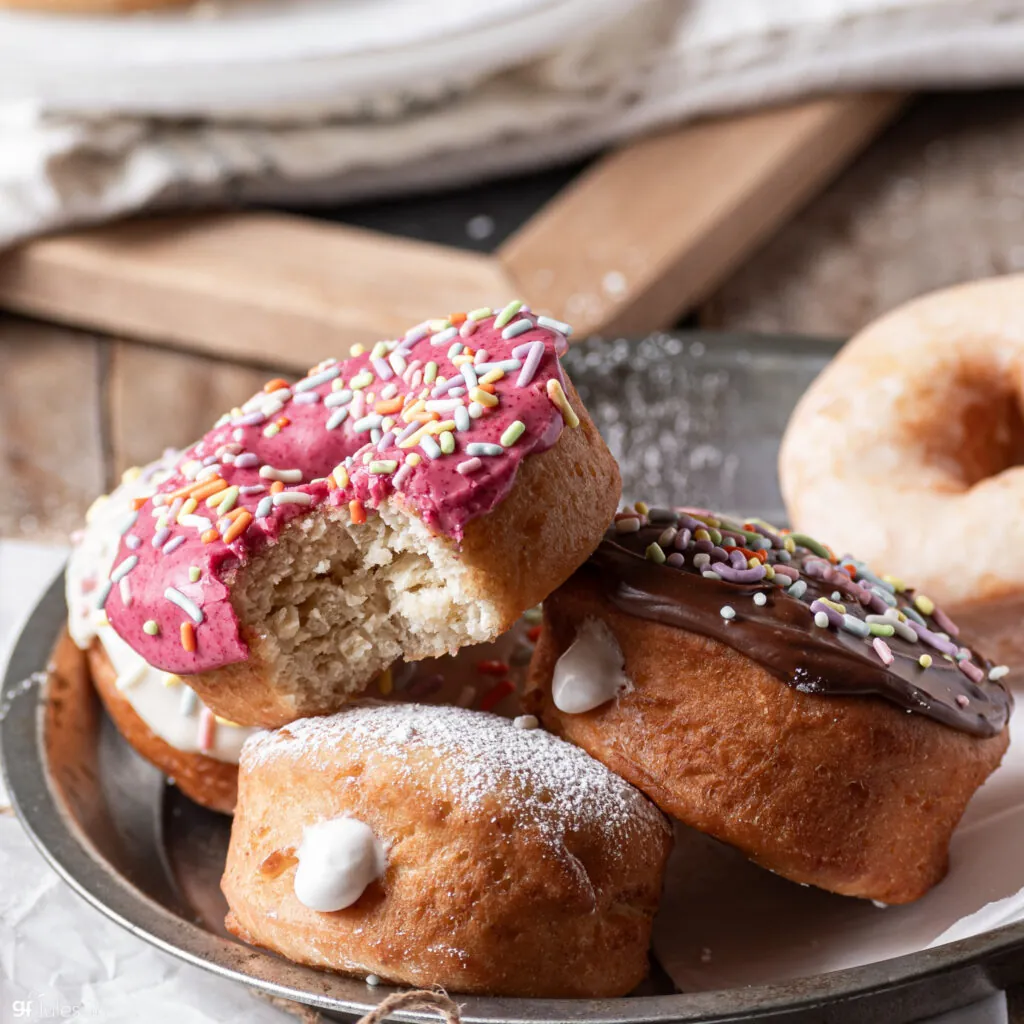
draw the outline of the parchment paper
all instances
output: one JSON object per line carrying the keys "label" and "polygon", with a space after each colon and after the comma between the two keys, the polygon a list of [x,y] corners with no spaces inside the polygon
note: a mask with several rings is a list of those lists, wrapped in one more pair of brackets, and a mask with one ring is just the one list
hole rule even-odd
{"label": "parchment paper", "polygon": [[1024,693],[1018,692],[1016,710],[1011,720],[1011,738],[1016,735],[1001,765],[972,800],[952,841],[950,871],[944,880],[914,905],[885,907],[795,884],[752,864],[733,849],[679,825],[663,904],[656,924],[655,953],[666,971],[683,991],[697,991],[772,982],[866,964],[961,939],[1024,918]]}

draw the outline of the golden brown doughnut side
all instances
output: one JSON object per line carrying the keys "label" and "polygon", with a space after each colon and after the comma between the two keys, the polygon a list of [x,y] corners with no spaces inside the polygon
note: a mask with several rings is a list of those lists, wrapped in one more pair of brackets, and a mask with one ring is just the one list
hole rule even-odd
{"label": "golden brown doughnut side", "polygon": [[234,810],[237,792],[238,767],[200,753],[182,751],[170,745],[151,730],[136,712],[129,701],[116,687],[116,674],[104,649],[98,640],[94,640],[86,655],[93,683],[108,713],[123,737],[139,754],[172,779],[187,796],[204,807],[227,814]]}
{"label": "golden brown doughnut side", "polygon": [[[824,697],[800,693],[726,645],[690,632],[623,614],[604,598],[587,568],[544,602],[545,624],[531,666],[526,705],[553,731],[579,745],[650,796],[662,809],[685,823],[739,848],[754,861],[788,878],[839,893],[895,904],[917,900],[946,872],[949,839],[972,794],[999,763],[1008,745],[1008,731],[980,739],[873,698]],[[618,640],[634,689],[590,712],[572,715],[560,712],[552,703],[550,689],[555,662],[572,642],[578,625],[590,616],[602,619]]]}
{"label": "golden brown doughnut side", "polygon": [[[271,662],[261,654],[261,639],[259,635],[243,627],[242,634],[249,649],[248,661],[231,664],[217,670],[184,677],[200,699],[216,714],[243,725],[276,728],[303,716],[327,713],[335,708],[311,702],[292,701],[273,684],[277,675]],[[348,699],[346,695],[338,695],[341,701]]]}
{"label": "golden brown doughnut side", "polygon": [[[241,771],[239,799],[222,887],[231,909],[226,922],[231,933],[301,963],[413,986],[442,986],[452,992],[556,998],[612,997],[626,994],[646,975],[649,938],[672,836],[662,825],[634,829],[629,847],[613,857],[597,827],[568,834],[561,856],[521,816],[500,786],[476,803],[468,803],[430,786],[427,780],[444,767],[442,754],[430,749],[411,753],[404,769],[378,760],[366,771],[367,752],[357,743],[338,743],[325,767],[310,759],[267,761]],[[320,914],[301,904],[293,891],[295,867],[288,857],[301,842],[304,825],[345,814],[366,823],[389,848],[387,872],[348,909]]]}
{"label": "golden brown doughnut side", "polygon": [[619,468],[571,383],[567,381],[567,396],[580,421],[578,428],[565,428],[555,446],[524,461],[509,497],[490,514],[470,522],[462,543],[462,557],[477,570],[480,587],[497,593],[504,612],[503,630],[510,628],[523,611],[541,602],[576,571],[596,548],[616,511],[622,490]]}
{"label": "golden brown doughnut side", "polygon": [[[570,383],[566,393],[581,422],[577,428],[564,428],[555,446],[523,461],[509,496],[491,512],[468,523],[458,557],[470,570],[469,592],[499,607],[502,614],[501,632],[511,628],[519,616],[568,579],[597,546],[615,512],[621,492],[621,477],[616,463]],[[242,630],[250,652],[248,660],[186,678],[199,697],[215,713],[243,725],[276,728],[301,717],[335,712],[359,693],[331,693],[319,698],[311,694],[299,702],[277,685],[277,670],[267,656],[260,635]],[[245,571],[259,575],[262,558],[259,554]],[[360,690],[374,680],[363,680]]]}

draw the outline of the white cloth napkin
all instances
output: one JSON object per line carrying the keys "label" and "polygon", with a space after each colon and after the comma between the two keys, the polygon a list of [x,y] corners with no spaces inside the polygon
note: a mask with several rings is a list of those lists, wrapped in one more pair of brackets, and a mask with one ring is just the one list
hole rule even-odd
{"label": "white cloth napkin", "polygon": [[92,222],[149,207],[248,201],[332,201],[463,182],[565,160],[646,130],[703,114],[838,89],[1009,82],[1024,76],[1024,9],[1013,0],[734,0],[452,0],[202,0],[198,7],[123,18],[70,18],[0,11],[0,245],[45,230]]}

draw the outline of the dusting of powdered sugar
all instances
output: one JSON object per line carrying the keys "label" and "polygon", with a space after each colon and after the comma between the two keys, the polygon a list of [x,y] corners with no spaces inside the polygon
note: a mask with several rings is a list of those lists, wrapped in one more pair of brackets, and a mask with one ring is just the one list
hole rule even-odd
{"label": "dusting of powdered sugar", "polygon": [[[581,749],[541,729],[523,730],[507,719],[492,714],[455,707],[406,704],[358,706],[327,717],[302,719],[274,732],[260,732],[245,742],[240,763],[244,772],[281,759],[329,768],[335,751],[356,746],[366,754],[368,768],[376,761],[388,761],[388,772],[422,780],[428,788],[470,809],[484,805],[496,794],[514,816],[518,827],[529,829],[558,844],[567,834],[585,830],[605,833],[611,851],[619,852],[628,837],[644,833],[658,834],[668,828],[663,816],[640,792]],[[428,768],[416,754],[422,750],[437,755]]]}

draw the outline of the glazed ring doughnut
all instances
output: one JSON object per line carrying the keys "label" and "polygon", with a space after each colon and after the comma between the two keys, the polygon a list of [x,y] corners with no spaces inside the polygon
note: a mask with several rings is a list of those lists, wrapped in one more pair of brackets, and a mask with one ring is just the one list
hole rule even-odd
{"label": "glazed ring doughnut", "polygon": [[759,521],[738,523],[708,512],[643,509],[620,515],[591,560],[544,603],[544,626],[531,667],[526,705],[553,731],[578,744],[649,795],[665,812],[732,845],[781,876],[848,895],[901,904],[918,898],[945,874],[949,839],[971,795],[998,764],[1008,744],[1009,694],[988,675],[992,664],[940,635],[951,624],[917,611],[913,592],[877,579],[861,561],[839,560],[813,538],[782,533]]}
{"label": "glazed ring doughnut", "polygon": [[[782,488],[792,525],[811,534],[827,534],[844,550],[855,550],[872,565],[917,583],[922,594],[946,609],[997,661],[1024,667],[1024,592],[1020,554],[1024,549],[1024,520],[1018,513],[1024,494],[1024,338],[1020,329],[1024,276],[970,283],[920,298],[877,320],[848,343],[803,396],[786,430],[779,461]],[[968,541],[983,524],[990,543]]]}
{"label": "glazed ring doughnut", "polygon": [[399,659],[418,660],[494,639],[561,582],[589,555],[613,514],[620,488],[618,469],[559,365],[569,327],[532,314],[515,301],[496,313],[485,309],[422,324],[397,341],[383,342],[342,362],[327,360],[293,385],[277,379],[241,407],[230,412],[176,464],[173,474],[125,520],[113,571],[95,595],[117,634],[152,667],[184,677],[213,713],[245,725],[279,726],[300,716],[334,711]]}
{"label": "glazed ring doughnut", "polygon": [[[178,453],[173,453],[146,468],[129,470],[118,488],[92,505],[83,531],[76,535],[65,578],[70,630],[76,643],[86,652],[91,679],[113,721],[127,742],[199,804],[228,814],[233,811],[236,796],[238,756],[243,742],[254,730],[218,718],[204,706],[182,677],[151,667],[113,632],[103,614],[95,610],[94,591],[112,569],[120,537],[119,526],[131,512],[134,499],[151,495],[161,479],[172,471]],[[459,704],[513,717],[517,715],[534,633],[534,625],[522,620],[493,643],[477,645],[456,655],[410,663],[397,663],[377,680],[374,696],[406,702]]]}
{"label": "glazed ring doughnut", "polygon": [[441,986],[450,991],[538,997],[608,997],[627,994],[646,974],[648,944],[672,837],[666,820],[643,795],[579,749],[537,729],[518,728],[504,718],[463,709],[409,705],[353,706],[331,717],[304,720],[248,740],[241,758],[239,796],[222,886],[230,908],[226,926],[239,937],[302,963],[407,985]]}

